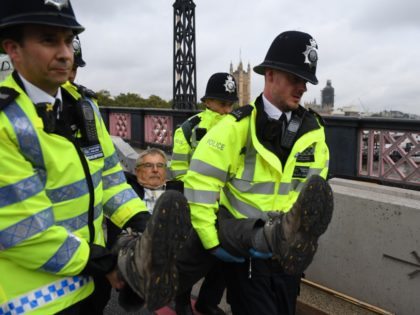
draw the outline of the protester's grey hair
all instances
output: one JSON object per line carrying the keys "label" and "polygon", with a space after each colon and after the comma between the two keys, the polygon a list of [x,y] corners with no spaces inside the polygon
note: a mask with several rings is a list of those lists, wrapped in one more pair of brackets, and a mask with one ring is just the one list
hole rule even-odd
{"label": "protester's grey hair", "polygon": [[156,148],[148,148],[140,153],[136,161],[136,167],[138,167],[142,162],[144,157],[148,155],[157,155],[155,154],[161,155],[164,159],[166,165],[167,163],[167,157],[164,151],[160,149]]}

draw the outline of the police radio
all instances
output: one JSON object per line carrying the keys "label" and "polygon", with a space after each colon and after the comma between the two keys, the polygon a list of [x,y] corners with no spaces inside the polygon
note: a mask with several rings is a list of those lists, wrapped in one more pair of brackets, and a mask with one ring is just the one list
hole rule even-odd
{"label": "police radio", "polygon": [[89,101],[85,98],[81,98],[77,104],[76,109],[79,119],[79,127],[82,137],[83,146],[84,145],[90,146],[94,145],[99,144],[98,136],[96,128],[95,119],[95,115],[92,106]]}
{"label": "police radio", "polygon": [[286,149],[291,149],[295,141],[296,136],[299,129],[302,123],[302,118],[304,117],[301,118],[297,115],[292,115],[291,121],[289,122],[285,131],[283,132],[281,140],[281,147],[285,148]]}

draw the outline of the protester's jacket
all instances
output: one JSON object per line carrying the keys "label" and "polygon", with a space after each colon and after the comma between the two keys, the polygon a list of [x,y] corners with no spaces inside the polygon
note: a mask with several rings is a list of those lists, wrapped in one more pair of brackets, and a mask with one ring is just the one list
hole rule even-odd
{"label": "protester's jacket", "polygon": [[[45,106],[41,115],[15,77],[10,75],[0,86],[0,309],[0,314],[53,314],[87,297],[93,290],[92,276],[96,272],[108,272],[112,270],[101,270],[101,261],[95,252],[103,250],[104,240],[102,225],[104,214],[120,227],[141,211],[147,211],[145,206],[126,182],[111,140],[95,103],[88,97],[94,113],[94,123],[100,144],[91,150],[82,151],[79,131],[72,135],[64,132],[66,126],[58,123],[57,127],[65,133],[45,132],[45,121],[40,116],[49,114],[50,108]],[[78,87],[68,83],[62,86],[64,106],[78,106],[77,100],[81,97]]]}
{"label": "protester's jacket", "polygon": [[179,180],[182,180],[186,173],[189,167],[191,158],[199,142],[204,135],[223,118],[223,115],[209,109],[207,109],[190,118],[181,125],[181,127],[177,128],[174,135],[174,144],[170,167],[172,178]]}
{"label": "protester's jacket", "polygon": [[325,133],[320,117],[299,106],[299,112],[305,113],[295,141],[283,163],[274,149],[269,150],[257,136],[257,129],[265,126],[257,126],[257,107],[259,112],[263,111],[262,98],[260,97],[252,104],[235,110],[205,135],[196,149],[188,172],[184,178],[184,192],[190,204],[192,223],[206,249],[212,248],[219,245],[215,223],[219,204],[218,200],[220,194],[220,204],[228,209],[235,218],[267,218],[266,211],[279,211],[288,212],[296,200],[301,189],[308,177],[314,174],[318,174],[326,178],[328,170],[329,156],[329,151],[325,141]]}

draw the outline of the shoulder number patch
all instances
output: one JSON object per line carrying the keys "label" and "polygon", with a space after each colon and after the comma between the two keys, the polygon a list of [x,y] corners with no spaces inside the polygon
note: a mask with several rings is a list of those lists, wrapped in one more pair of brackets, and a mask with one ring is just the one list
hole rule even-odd
{"label": "shoulder number patch", "polygon": [[230,115],[232,115],[237,119],[235,120],[239,121],[245,117],[249,116],[252,112],[253,108],[253,106],[249,105],[244,105],[246,106],[242,106],[230,112]]}

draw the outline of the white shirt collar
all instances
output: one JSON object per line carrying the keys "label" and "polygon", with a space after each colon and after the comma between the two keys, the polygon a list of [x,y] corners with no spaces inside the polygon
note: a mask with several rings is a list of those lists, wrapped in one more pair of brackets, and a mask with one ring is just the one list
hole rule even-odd
{"label": "white shirt collar", "polygon": [[[264,95],[262,95],[264,107],[264,111],[267,113],[268,117],[273,119],[278,120],[281,116],[283,112],[271,103]],[[287,116],[287,121],[290,121],[291,115],[291,111],[287,111],[289,112],[285,112],[286,118]]]}
{"label": "white shirt collar", "polygon": [[25,79],[22,75],[18,73],[19,76],[24,86],[25,90],[27,94],[34,104],[46,102],[53,104],[54,104],[56,99],[59,99],[61,102],[61,107],[62,105],[62,99],[61,88],[59,88],[55,97],[52,96],[47,93],[31,83]]}

